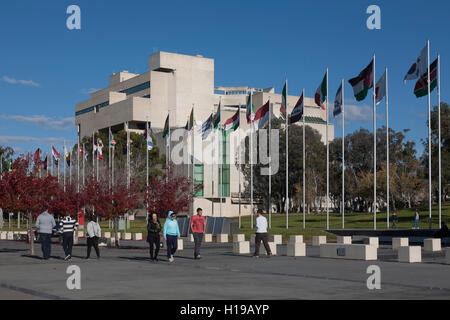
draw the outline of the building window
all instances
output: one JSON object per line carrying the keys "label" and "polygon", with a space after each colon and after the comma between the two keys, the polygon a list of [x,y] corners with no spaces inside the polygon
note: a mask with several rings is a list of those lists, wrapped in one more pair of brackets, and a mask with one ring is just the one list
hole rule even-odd
{"label": "building window", "polygon": [[199,189],[195,196],[200,197],[202,197],[204,194],[204,190],[203,186],[204,180],[204,166],[195,164],[194,167],[194,185],[196,186],[198,185],[202,185],[201,189]]}
{"label": "building window", "polygon": [[143,83],[133,87],[125,89],[119,92],[129,95],[146,89],[150,88],[150,81]]}
{"label": "building window", "polygon": [[225,136],[225,134],[222,138],[222,164],[219,164],[219,171],[218,175],[219,179],[219,196],[224,197],[230,197],[230,175],[229,152],[229,135]]}

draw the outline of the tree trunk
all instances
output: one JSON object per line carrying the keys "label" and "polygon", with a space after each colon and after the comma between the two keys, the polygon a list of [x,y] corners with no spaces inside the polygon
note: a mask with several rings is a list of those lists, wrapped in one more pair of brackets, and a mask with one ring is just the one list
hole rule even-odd
{"label": "tree trunk", "polygon": [[115,218],[114,216],[114,225],[115,241],[115,247],[117,247],[118,249],[119,245],[118,228],[118,219],[119,219],[117,215]]}
{"label": "tree trunk", "polygon": [[34,247],[34,234],[32,226],[32,216],[31,212],[28,212],[29,229],[29,233],[30,249],[30,254],[33,256],[35,254]]}

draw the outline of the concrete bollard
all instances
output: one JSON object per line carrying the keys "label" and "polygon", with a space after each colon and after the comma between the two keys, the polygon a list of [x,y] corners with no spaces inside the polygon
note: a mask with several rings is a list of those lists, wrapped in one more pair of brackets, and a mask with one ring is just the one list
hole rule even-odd
{"label": "concrete bollard", "polygon": [[122,239],[122,235],[121,232],[116,232],[118,233],[113,233],[111,234],[111,238],[114,238],[120,240]]}
{"label": "concrete bollard", "polygon": [[248,241],[242,241],[238,242],[233,242],[233,253],[236,254],[249,254],[250,252],[250,242]]}
{"label": "concrete bollard", "polygon": [[[274,242],[268,242],[269,247],[271,251],[272,255],[277,255],[277,244]],[[267,252],[264,246],[265,245],[261,245],[260,249],[262,247],[264,253],[267,254]]]}
{"label": "concrete bollard", "polygon": [[379,238],[377,237],[369,237],[368,240],[368,244],[372,246],[376,246],[374,247],[379,248]]}
{"label": "concrete bollard", "polygon": [[139,241],[143,239],[142,233],[133,233],[132,236],[132,240]]}
{"label": "concrete bollard", "polygon": [[7,232],[5,231],[0,231],[0,240],[6,240],[7,238]]}
{"label": "concrete bollard", "polygon": [[351,236],[338,236],[337,239],[337,243],[340,244],[352,244],[352,240]]}
{"label": "concrete bollard", "polygon": [[421,258],[421,246],[400,246],[402,247],[398,247],[398,262],[415,263],[420,263],[422,259]]}
{"label": "concrete bollard", "polygon": [[12,231],[8,231],[10,232],[7,232],[7,235],[6,240],[13,240],[14,238],[14,233]]}
{"label": "concrete bollard", "polygon": [[111,238],[111,232],[102,232],[102,237],[107,238]]}
{"label": "concrete bollard", "polygon": [[321,244],[325,244],[327,243],[326,236],[313,236],[312,243],[313,246],[320,246]]}
{"label": "concrete bollard", "polygon": [[446,248],[445,253],[445,263],[449,265],[450,265],[450,248]]}
{"label": "concrete bollard", "polygon": [[241,242],[245,241],[245,235],[243,234],[233,234],[233,242]]}
{"label": "concrete bollard", "polygon": [[189,234],[188,237],[188,241],[190,242],[194,242],[194,239],[193,234]]}
{"label": "concrete bollard", "polygon": [[228,234],[218,234],[216,237],[216,242],[219,243],[228,243],[228,237],[229,239]]}
{"label": "concrete bollard", "polygon": [[123,240],[131,240],[132,238],[132,234],[130,233],[125,232],[124,234],[123,232],[122,239]]}
{"label": "concrete bollard", "polygon": [[203,237],[203,242],[212,242],[212,234],[207,234],[205,233]]}
{"label": "concrete bollard", "polygon": [[184,250],[183,241],[183,239],[179,238],[177,238],[177,251],[181,251]]}
{"label": "concrete bollard", "polygon": [[109,238],[106,238],[106,246],[109,247],[115,247],[115,238],[113,237]]}
{"label": "concrete bollard", "polygon": [[282,244],[282,235],[270,235],[269,242],[274,242],[276,244]]}
{"label": "concrete bollard", "polygon": [[392,249],[394,250],[398,250],[398,248],[403,247],[409,246],[409,239],[407,238],[392,238]]}
{"label": "concrete bollard", "polygon": [[289,240],[289,244],[303,243],[303,235],[291,235]]}
{"label": "concrete bollard", "polygon": [[432,238],[428,239],[424,239],[424,251],[427,252],[436,252],[441,251],[441,239],[437,238]]}
{"label": "concrete bollard", "polygon": [[77,231],[78,237],[84,237],[84,231]]}
{"label": "concrete bollard", "polygon": [[301,242],[297,242],[295,243],[288,243],[287,248],[287,256],[295,257],[300,256],[306,256],[306,244]]}

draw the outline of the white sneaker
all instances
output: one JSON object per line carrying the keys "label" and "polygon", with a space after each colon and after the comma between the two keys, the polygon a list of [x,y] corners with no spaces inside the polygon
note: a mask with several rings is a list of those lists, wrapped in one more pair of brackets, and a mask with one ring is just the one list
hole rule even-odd
{"label": "white sneaker", "polygon": [[169,259],[169,262],[173,262],[174,260],[173,256],[172,255]]}

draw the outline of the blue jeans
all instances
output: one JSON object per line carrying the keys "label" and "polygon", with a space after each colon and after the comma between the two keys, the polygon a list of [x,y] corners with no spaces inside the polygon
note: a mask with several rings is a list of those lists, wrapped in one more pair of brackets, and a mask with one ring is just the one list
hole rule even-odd
{"label": "blue jeans", "polygon": [[415,227],[419,228],[419,221],[416,219],[415,218],[413,228],[417,228]]}
{"label": "blue jeans", "polygon": [[176,252],[177,248],[177,241],[178,237],[176,236],[170,235],[166,235],[167,253],[167,257],[170,259],[172,255]]}
{"label": "blue jeans", "polygon": [[51,254],[51,234],[44,233],[40,233],[41,248],[43,253],[43,258],[45,259],[49,259]]}

